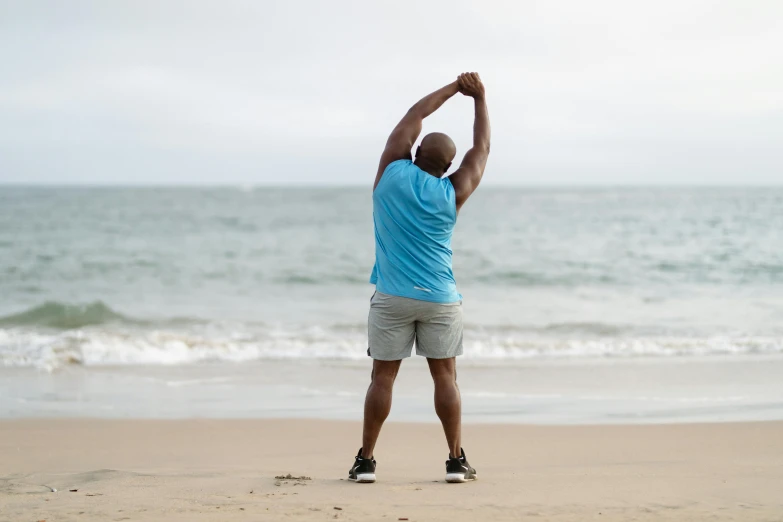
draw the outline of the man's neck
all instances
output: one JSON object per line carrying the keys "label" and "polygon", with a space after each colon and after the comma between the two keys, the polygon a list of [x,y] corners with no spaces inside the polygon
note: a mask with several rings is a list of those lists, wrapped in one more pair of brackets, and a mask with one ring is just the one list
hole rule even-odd
{"label": "man's neck", "polygon": [[421,159],[417,159],[414,162],[415,165],[423,171],[437,178],[441,178],[443,174],[442,169],[439,169],[429,164],[425,161],[419,160]]}

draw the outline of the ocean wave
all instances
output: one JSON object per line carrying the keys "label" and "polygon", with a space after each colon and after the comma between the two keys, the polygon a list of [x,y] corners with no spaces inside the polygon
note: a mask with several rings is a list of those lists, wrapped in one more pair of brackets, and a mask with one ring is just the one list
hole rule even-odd
{"label": "ocean wave", "polygon": [[358,359],[366,355],[366,340],[361,341],[358,334],[353,336],[320,334],[317,328],[309,331],[270,331],[260,335],[243,332],[228,333],[221,336],[169,331],[114,331],[102,329],[69,330],[58,332],[46,332],[15,328],[0,331],[0,366],[31,366],[50,370],[70,364],[90,366],[137,365],[174,365],[221,361],[240,362],[249,360],[303,358],[330,359]]}
{"label": "ocean wave", "polygon": [[[318,327],[237,331],[225,331],[213,327],[201,332],[190,332],[128,328],[123,329],[91,328],[46,331],[18,327],[0,330],[0,367],[36,367],[49,370],[73,364],[89,366],[140,365],[181,365],[224,361],[229,362],[276,359],[316,359],[365,360],[367,347],[366,332],[356,329]],[[533,336],[467,329],[465,333],[464,358],[488,361],[564,358],[613,358],[783,354],[783,337],[733,337],[719,336],[706,338],[670,337],[628,338],[623,337],[569,338]]]}
{"label": "ocean wave", "polygon": [[[85,304],[65,303],[54,301],[48,301],[39,305],[18,313],[0,317],[0,327],[12,328],[16,327],[45,328],[64,330],[110,325],[141,326],[163,328],[183,328],[194,325],[209,324],[209,320],[190,317],[167,317],[151,319],[133,317],[116,311],[99,300]],[[543,325],[502,324],[486,327],[479,325],[466,326],[483,337],[489,335],[505,335],[518,336],[528,334],[548,335],[546,334],[595,336],[618,335],[631,330],[627,325],[592,322],[562,322]],[[331,330],[348,331],[366,331],[366,323],[339,323],[328,326]]]}
{"label": "ocean wave", "polygon": [[195,325],[209,324],[208,320],[192,317],[173,317],[153,319],[144,319],[123,314],[114,310],[103,302],[99,300],[90,303],[82,304],[48,301],[19,313],[4,316],[0,316],[0,327],[11,328],[19,327],[62,330],[72,330],[109,325],[121,326],[189,327]]}
{"label": "ocean wave", "polygon": [[17,314],[0,317],[0,326],[8,327],[19,326],[34,326],[59,329],[74,329],[111,323],[140,323],[140,322],[116,312],[101,301],[97,301],[83,305],[62,303],[54,301],[49,301]]}

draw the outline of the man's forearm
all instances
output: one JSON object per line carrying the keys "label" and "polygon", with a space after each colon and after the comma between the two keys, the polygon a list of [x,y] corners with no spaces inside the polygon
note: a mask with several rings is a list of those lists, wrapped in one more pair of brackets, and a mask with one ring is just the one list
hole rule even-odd
{"label": "man's forearm", "polygon": [[473,134],[473,147],[488,152],[490,147],[490,127],[487,104],[484,96],[475,98],[474,104],[475,110],[475,116]]}
{"label": "man's forearm", "polygon": [[409,109],[408,114],[424,119],[441,107],[444,103],[458,92],[458,82],[453,82],[430,94],[421,99]]}

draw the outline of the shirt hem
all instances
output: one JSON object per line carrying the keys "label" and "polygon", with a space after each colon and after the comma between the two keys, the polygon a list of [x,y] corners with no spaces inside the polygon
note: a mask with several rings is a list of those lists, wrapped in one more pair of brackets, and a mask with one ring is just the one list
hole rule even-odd
{"label": "shirt hem", "polygon": [[376,290],[381,293],[393,296],[441,304],[448,304],[461,302],[463,299],[462,295],[457,292],[456,297],[452,299],[450,295],[449,298],[438,299],[432,298],[425,298],[428,297],[420,294],[410,294],[399,292],[390,291],[376,284]]}

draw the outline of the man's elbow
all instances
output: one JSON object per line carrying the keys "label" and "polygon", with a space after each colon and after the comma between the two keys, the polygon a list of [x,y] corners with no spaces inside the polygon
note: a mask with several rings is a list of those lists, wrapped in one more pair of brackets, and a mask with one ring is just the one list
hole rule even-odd
{"label": "man's elbow", "polygon": [[423,109],[420,103],[418,103],[409,108],[406,114],[406,118],[411,119],[423,119]]}

